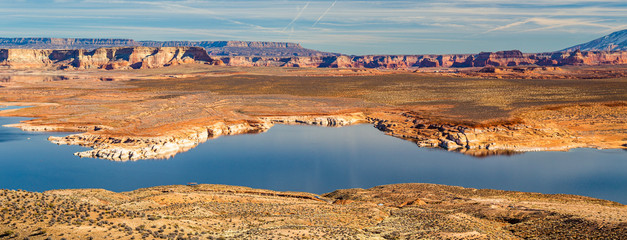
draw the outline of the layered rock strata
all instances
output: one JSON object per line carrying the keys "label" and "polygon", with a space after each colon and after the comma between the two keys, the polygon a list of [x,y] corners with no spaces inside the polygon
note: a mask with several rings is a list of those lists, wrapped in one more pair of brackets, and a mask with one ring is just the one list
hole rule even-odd
{"label": "layered rock strata", "polygon": [[215,56],[301,56],[305,57],[312,56],[337,56],[341,54],[324,52],[305,48],[298,43],[280,42],[236,41],[140,41],[138,45],[150,47],[171,47],[188,46],[201,47],[205,48],[210,55]]}
{"label": "layered rock strata", "polygon": [[366,123],[366,116],[362,113],[355,113],[351,114],[338,115],[326,116],[284,116],[262,117],[260,119],[266,122],[269,122],[273,124],[297,124],[310,125],[332,127],[338,127],[351,125],[361,123]]}
{"label": "layered rock strata", "polygon": [[485,52],[477,54],[424,55],[383,55],[349,56],[303,57],[222,57],[221,61],[230,66],[248,66],[301,67],[355,68],[372,68],[395,69],[440,67],[447,68],[460,68],[494,66],[523,66],[528,65],[551,66],[576,65],[606,65],[627,64],[627,51],[584,51],[545,53],[523,53],[516,50],[511,51]]}
{"label": "layered rock strata", "polygon": [[270,128],[269,124],[264,122],[258,123],[252,123],[248,122],[242,123],[227,124],[222,122],[209,126],[192,128],[176,134],[182,137],[171,136],[155,137],[117,137],[107,136],[91,133],[76,134],[64,137],[49,137],[50,141],[57,144],[77,145],[94,148],[92,150],[75,153],[78,156],[123,161],[145,159],[160,159],[172,157],[178,153],[186,151],[209,139],[218,137],[222,135],[231,135],[249,133],[256,133],[265,131]]}
{"label": "layered rock strata", "polygon": [[557,151],[586,146],[583,144],[545,144],[552,141],[559,141],[565,138],[575,137],[562,129],[541,127],[520,123],[500,124],[483,127],[471,126],[460,124],[433,122],[416,116],[408,112],[398,114],[398,117],[407,119],[400,121],[396,120],[392,117],[384,118],[369,118],[376,128],[390,135],[415,142],[419,147],[440,148],[451,151],[456,151],[475,156],[535,151]]}
{"label": "layered rock strata", "polygon": [[164,47],[160,48],[140,47],[122,47],[120,48],[102,48],[90,51],[81,49],[75,50],[51,50],[29,49],[0,49],[0,66],[19,69],[53,68],[64,69],[129,69],[152,68],[183,64],[200,62],[205,63],[214,63],[214,59],[211,58],[203,48],[197,47]]}
{"label": "layered rock strata", "polygon": [[[181,152],[187,151],[205,141],[224,135],[232,135],[265,132],[276,123],[283,124],[300,124],[324,126],[344,126],[364,122],[365,116],[361,113],[352,114],[325,116],[295,116],[263,117],[259,119],[232,123],[220,122],[207,126],[186,129],[160,137],[122,137],[102,135],[95,132],[76,134],[63,137],[49,137],[50,141],[56,144],[73,145],[78,145],[93,148],[93,150],[75,153],[75,155],[82,157],[100,158],[117,161],[122,161],[146,159],[158,159],[169,158]],[[24,125],[23,130],[39,130]],[[14,126],[21,127],[19,124]]]}
{"label": "layered rock strata", "polygon": [[180,64],[201,62],[219,65],[246,67],[297,67],[320,68],[375,68],[388,69],[431,68],[435,67],[450,68],[517,66],[535,65],[544,66],[585,65],[608,65],[627,64],[627,51],[580,51],[531,54],[518,51],[484,52],[477,54],[438,55],[379,55],[357,56],[302,56],[280,57],[257,56],[253,57],[239,56],[232,56],[224,57],[210,56],[203,47],[123,47],[121,48],[101,48],[93,50],[49,50],[27,49],[0,49],[0,65],[12,68],[105,69],[129,69],[161,67]]}
{"label": "layered rock strata", "polygon": [[415,112],[382,112],[373,114],[368,117],[368,121],[372,122],[376,128],[390,135],[412,141],[421,147],[442,148],[451,151],[456,151],[475,156],[481,156],[497,154],[510,154],[518,152],[543,151],[563,151],[575,148],[623,148],[627,147],[624,136],[627,116],[627,109],[625,105],[600,104],[591,106],[574,106],[564,107],[558,110],[537,110],[519,114],[520,119],[482,124],[464,123],[456,123],[452,121],[440,121],[427,118]]}
{"label": "layered rock strata", "polygon": [[206,49],[210,55],[219,56],[333,56],[338,54],[325,52],[304,48],[299,43],[279,42],[239,41],[136,41],[132,39],[103,39],[81,38],[0,38],[0,48],[31,49],[82,49],[93,50],[99,48],[126,47],[201,47]]}

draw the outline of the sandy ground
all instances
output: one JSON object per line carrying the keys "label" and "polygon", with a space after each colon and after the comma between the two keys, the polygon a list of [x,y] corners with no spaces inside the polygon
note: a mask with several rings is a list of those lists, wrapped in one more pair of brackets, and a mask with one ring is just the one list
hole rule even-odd
{"label": "sandy ground", "polygon": [[608,201],[570,195],[552,195],[491,190],[484,190],[429,184],[396,184],[364,189],[339,190],[323,195],[292,192],[280,192],[222,185],[164,186],[119,193],[95,189],[71,190],[57,190],[40,193],[0,190],[0,238],[11,239],[62,239],[300,239],[529,239],[622,239],[627,237],[627,208],[623,205]]}

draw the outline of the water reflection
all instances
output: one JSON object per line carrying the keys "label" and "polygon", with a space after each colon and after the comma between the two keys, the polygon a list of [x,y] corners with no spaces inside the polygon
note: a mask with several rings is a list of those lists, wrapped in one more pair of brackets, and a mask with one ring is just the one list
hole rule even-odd
{"label": "water reflection", "polygon": [[[434,149],[444,151],[461,153],[464,154],[478,158],[482,158],[496,156],[511,156],[520,154],[524,154],[524,152],[509,150],[503,150],[499,149],[497,150],[479,149],[471,149],[461,148],[453,150],[447,150],[442,148],[436,147],[432,148]],[[414,139],[410,138],[401,138],[401,139],[415,143],[419,143]]]}
{"label": "water reflection", "polygon": [[16,135],[15,133],[7,134],[1,127],[0,130],[0,143],[4,142],[13,141],[14,141],[25,138],[25,136],[30,136],[27,134],[21,134],[17,133]]}

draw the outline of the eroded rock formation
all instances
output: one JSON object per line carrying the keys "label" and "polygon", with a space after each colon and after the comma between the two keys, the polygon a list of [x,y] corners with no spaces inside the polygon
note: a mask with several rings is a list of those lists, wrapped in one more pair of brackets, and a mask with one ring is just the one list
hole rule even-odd
{"label": "eroded rock formation", "polygon": [[[518,66],[534,65],[545,66],[584,65],[606,65],[627,64],[627,51],[604,52],[600,51],[582,51],[531,54],[523,53],[518,50],[494,52],[484,52],[477,54],[447,55],[378,55],[356,56],[298,56],[286,57],[274,56],[270,57],[264,56],[235,56],[221,57],[211,56],[201,47],[119,47],[117,48],[101,48],[93,50],[48,50],[26,49],[0,49],[0,66],[7,66],[11,68],[53,68],[66,69],[70,68],[87,69],[124,69],[151,68],[190,63],[201,62],[219,65],[246,67],[298,67],[321,68],[371,68],[396,69],[442,67],[447,68]],[[257,46],[251,43],[242,42],[243,45]],[[232,46],[239,47],[238,43]],[[259,43],[261,47],[266,45]]]}
{"label": "eroded rock formation", "polygon": [[602,51],[576,51],[568,53],[563,52],[549,53],[523,53],[517,50],[512,51],[484,52],[477,54],[431,55],[383,55],[349,56],[303,57],[222,57],[221,60],[228,66],[263,66],[286,67],[318,67],[341,68],[373,68],[396,69],[436,67],[455,68],[478,67],[492,66],[496,67],[503,66],[523,66],[528,65],[551,66],[576,65],[606,65],[627,64],[627,51],[606,52]]}
{"label": "eroded rock formation", "polygon": [[29,49],[0,49],[0,66],[19,69],[40,68],[79,69],[126,69],[151,68],[197,62],[214,63],[214,61],[203,48],[197,47],[164,47],[160,48],[140,47],[122,47],[118,48],[101,48],[90,51],[81,49],[77,50],[51,50]]}
{"label": "eroded rock formation", "polygon": [[335,56],[339,54],[325,52],[304,48],[299,43],[279,42],[239,41],[136,41],[132,39],[104,39],[82,38],[0,38],[0,48],[15,49],[82,49],[93,50],[99,48],[124,47],[200,47],[205,48],[210,55],[217,56]]}
{"label": "eroded rock formation", "polygon": [[[265,132],[276,123],[285,124],[301,124],[333,127],[351,125],[357,123],[365,122],[365,116],[359,113],[353,114],[326,116],[290,116],[264,117],[254,120],[226,123],[228,122],[218,122],[208,126],[191,128],[179,131],[160,137],[118,137],[98,134],[93,132],[77,134],[61,137],[49,137],[50,141],[57,144],[77,145],[94,148],[92,150],[75,153],[75,155],[82,157],[100,158],[117,161],[122,161],[146,159],[160,159],[172,157],[178,153],[186,151],[205,141],[224,135],[232,135]],[[31,127],[27,125],[18,124],[13,126],[26,130],[40,131],[45,130],[59,130],[52,128],[44,129]]]}
{"label": "eroded rock formation", "polygon": [[[531,111],[519,114],[512,120],[485,123],[481,124],[434,120],[414,112],[383,112],[372,114],[368,117],[368,121],[373,123],[375,127],[387,134],[412,141],[421,147],[443,148],[452,151],[458,151],[469,155],[482,156],[496,154],[506,154],[518,152],[543,151],[562,151],[574,148],[614,148],[623,146],[624,142],[623,134],[627,116],[627,106],[620,104],[599,104],[591,106],[573,106],[550,109]],[[603,135],[612,132],[616,134]]]}
{"label": "eroded rock formation", "polygon": [[[540,110],[524,114],[525,121],[515,120],[479,125],[434,120],[414,112],[376,112],[368,114],[358,113],[323,116],[272,116],[237,122],[217,122],[211,125],[200,127],[194,127],[167,134],[161,137],[121,137],[104,134],[94,131],[62,137],[49,137],[50,141],[57,144],[78,145],[93,148],[93,150],[76,153],[77,156],[107,159],[117,161],[170,158],[181,152],[188,151],[204,141],[224,135],[230,135],[265,132],[275,124],[298,124],[334,127],[345,126],[360,123],[371,123],[376,128],[390,135],[415,142],[419,147],[441,148],[451,151],[456,151],[475,156],[483,156],[497,154],[510,154],[518,152],[541,151],[561,151],[581,147],[612,148],[619,147],[624,142],[619,135],[603,135],[598,132],[620,132],[624,125],[625,113],[625,106],[614,106],[598,105],[593,107],[587,106],[576,106],[544,112]],[[597,121],[606,125],[595,130],[584,130],[578,129],[586,124],[594,124],[587,120],[583,121],[578,117],[585,114],[596,114],[600,116]],[[31,127],[25,124],[12,125],[27,130],[43,131],[60,130],[50,127],[46,129]],[[547,119],[561,119],[557,122],[545,120]],[[98,126],[105,130],[106,126]]]}

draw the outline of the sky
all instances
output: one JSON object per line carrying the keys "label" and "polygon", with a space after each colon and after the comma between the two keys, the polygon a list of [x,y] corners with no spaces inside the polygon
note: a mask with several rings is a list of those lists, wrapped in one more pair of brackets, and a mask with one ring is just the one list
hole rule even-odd
{"label": "sky", "polygon": [[0,37],[130,38],[137,40],[232,40],[297,42],[308,48],[324,51],[358,55],[369,54],[424,54],[471,53],[516,49],[526,52],[542,52],[558,50],[595,39],[609,33],[627,28],[627,0],[588,1],[584,0],[557,0],[551,1],[529,0],[477,0],[457,1],[447,0],[411,1],[333,0],[299,1],[276,0],[266,1],[233,0],[229,1],[191,0],[174,1],[113,0],[0,0]]}

